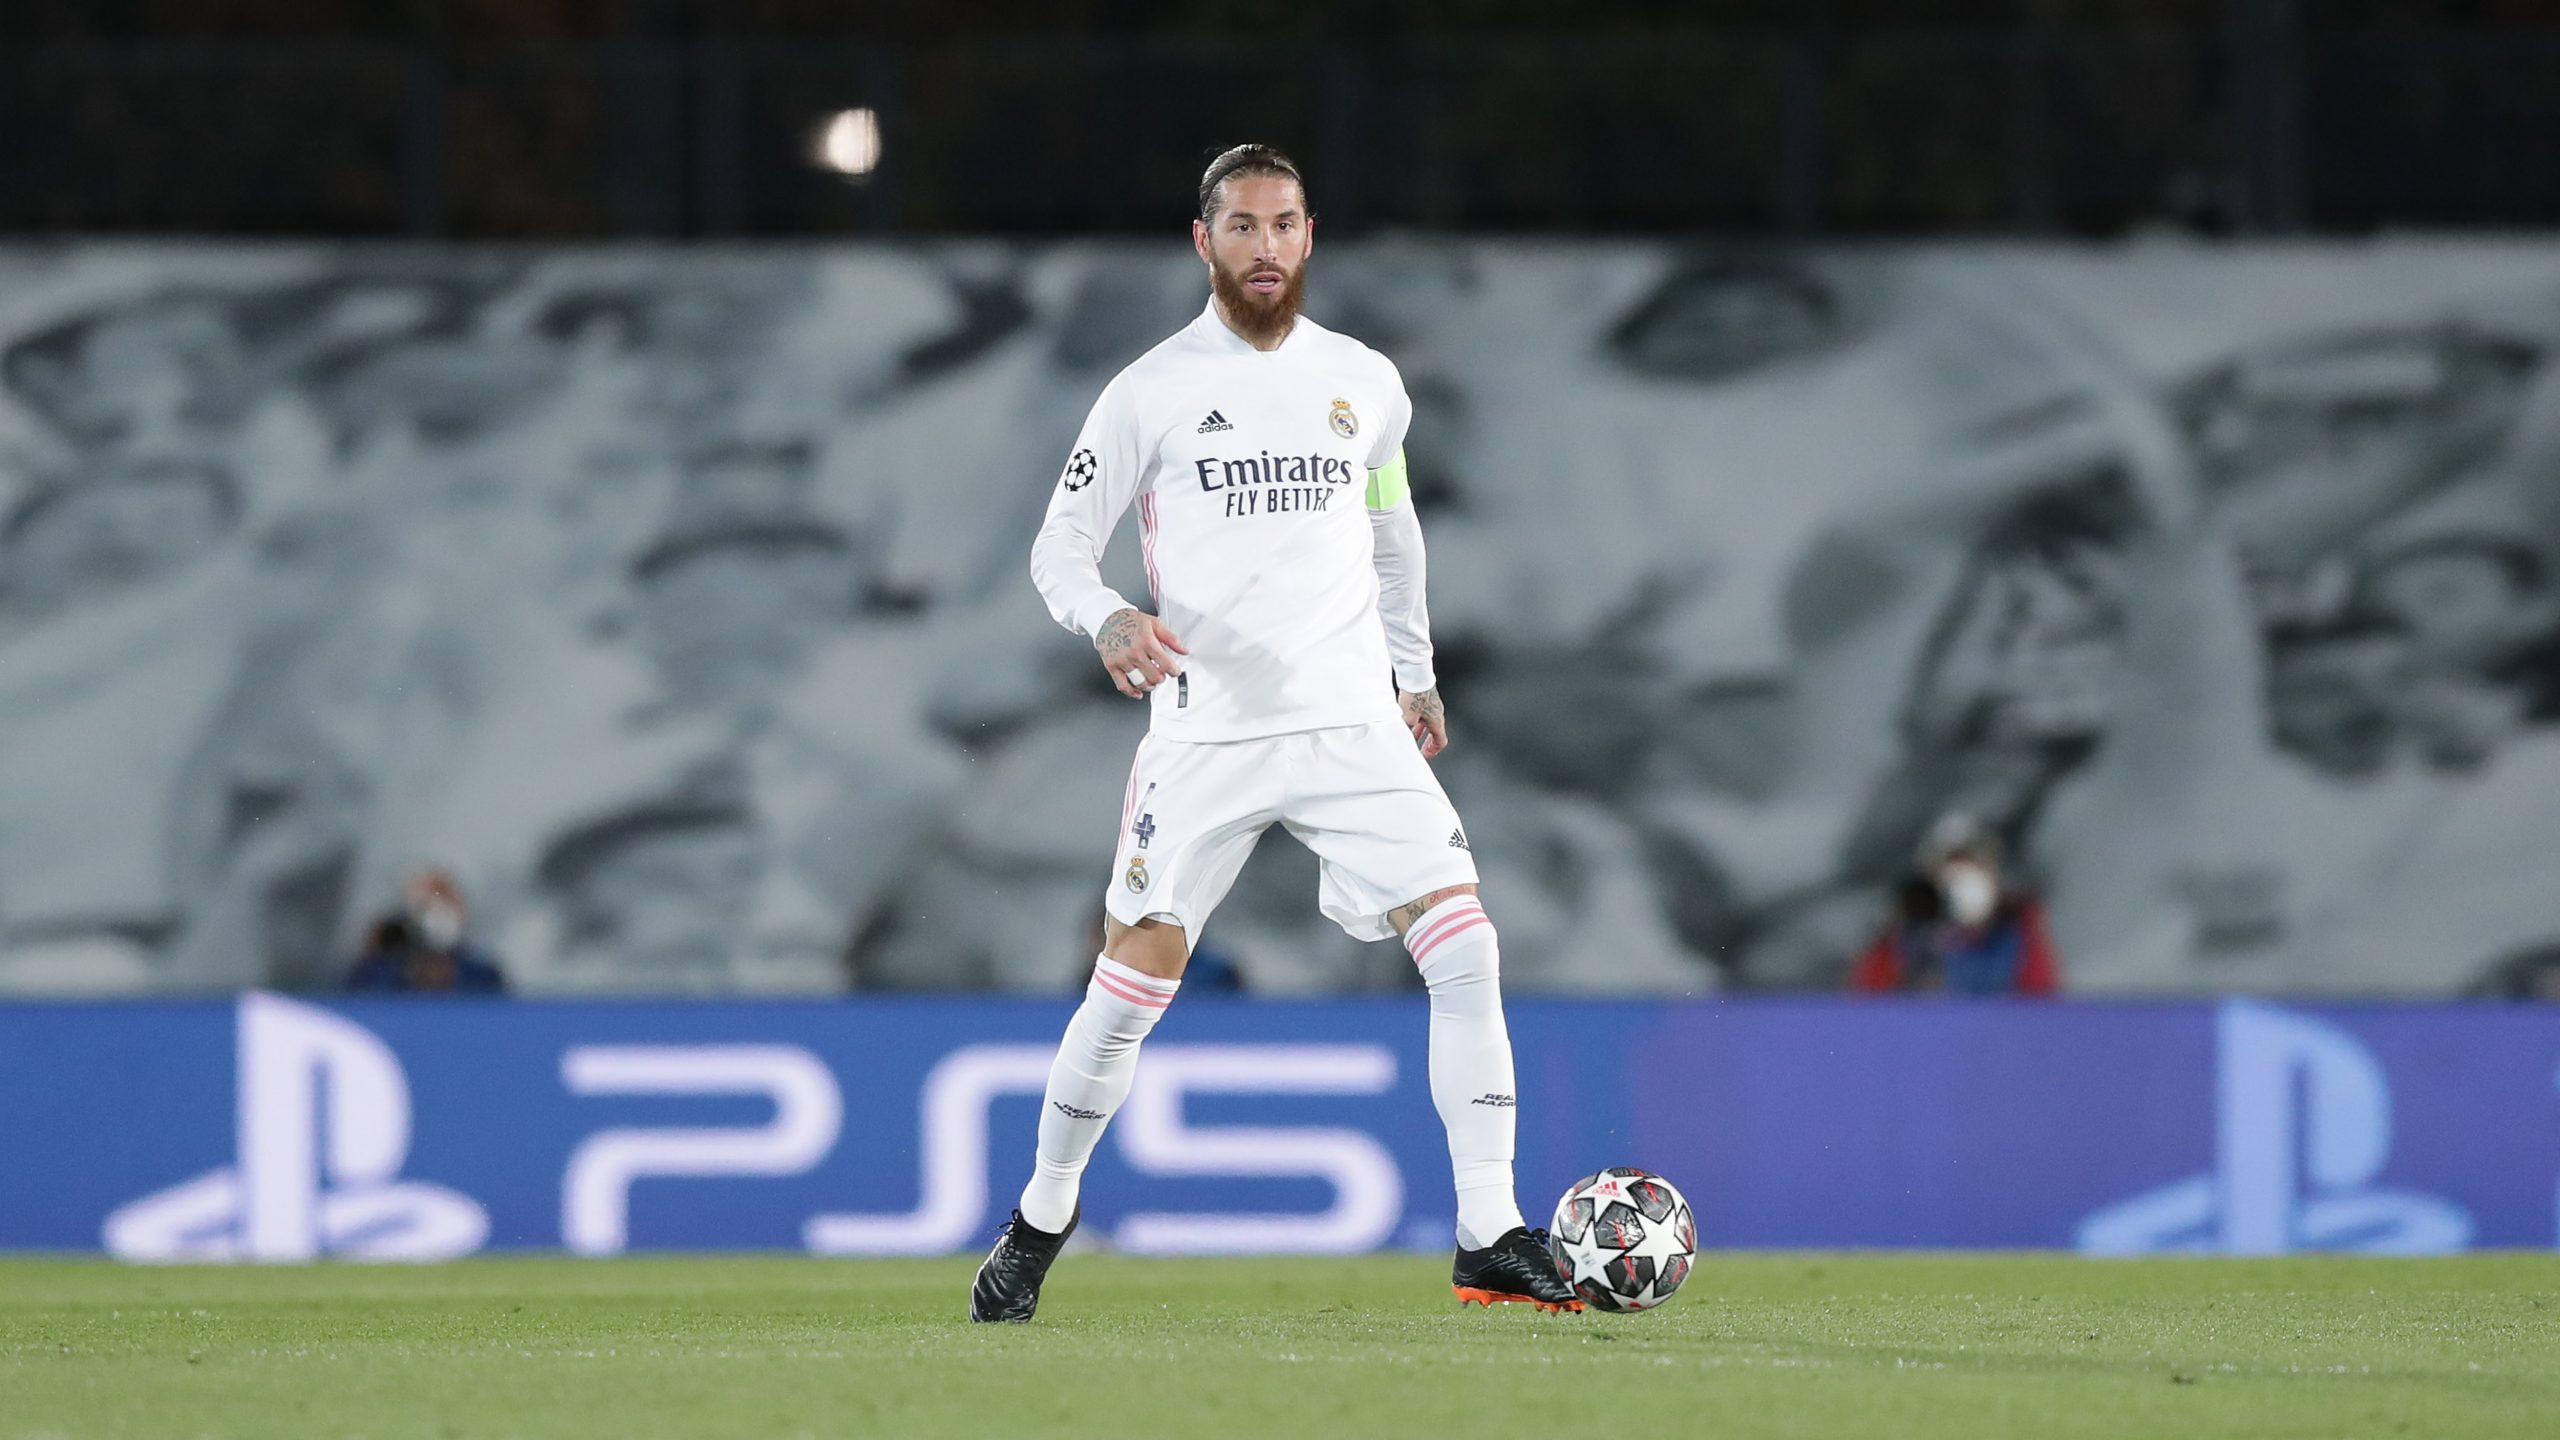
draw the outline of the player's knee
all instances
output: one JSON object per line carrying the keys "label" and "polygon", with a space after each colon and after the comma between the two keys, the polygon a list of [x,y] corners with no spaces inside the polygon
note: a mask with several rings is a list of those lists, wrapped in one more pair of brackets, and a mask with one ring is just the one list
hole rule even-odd
{"label": "player's knee", "polygon": [[1178,981],[1186,969],[1189,952],[1187,932],[1180,925],[1150,916],[1131,925],[1106,916],[1106,939],[1102,954],[1110,959],[1152,977]]}

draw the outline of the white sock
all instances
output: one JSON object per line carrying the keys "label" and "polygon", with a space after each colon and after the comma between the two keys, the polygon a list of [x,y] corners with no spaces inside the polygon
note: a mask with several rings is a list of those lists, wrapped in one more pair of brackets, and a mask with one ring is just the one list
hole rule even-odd
{"label": "white sock", "polygon": [[1082,1173],[1111,1116],[1125,1100],[1133,1082],[1139,1046],[1177,993],[1179,982],[1151,976],[1100,955],[1083,1002],[1065,1030],[1048,1079],[1040,1122],[1034,1175],[1021,1196],[1019,1207],[1027,1224],[1052,1234],[1064,1229],[1076,1211]]}
{"label": "white sock", "polygon": [[1410,927],[1404,939],[1428,989],[1430,1006],[1429,1063],[1431,1093],[1447,1133],[1458,1201],[1457,1238],[1462,1248],[1481,1248],[1524,1222],[1515,1201],[1513,1169],[1516,1125],[1514,1061],[1500,1000],[1498,946],[1493,924],[1474,895],[1460,895],[1435,906]]}

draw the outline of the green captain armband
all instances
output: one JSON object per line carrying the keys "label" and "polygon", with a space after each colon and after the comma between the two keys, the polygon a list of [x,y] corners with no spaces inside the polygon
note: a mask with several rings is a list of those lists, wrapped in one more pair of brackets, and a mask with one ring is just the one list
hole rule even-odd
{"label": "green captain armband", "polygon": [[1370,471],[1366,495],[1367,508],[1373,511],[1391,511],[1406,498],[1409,489],[1406,457],[1400,446],[1386,466]]}

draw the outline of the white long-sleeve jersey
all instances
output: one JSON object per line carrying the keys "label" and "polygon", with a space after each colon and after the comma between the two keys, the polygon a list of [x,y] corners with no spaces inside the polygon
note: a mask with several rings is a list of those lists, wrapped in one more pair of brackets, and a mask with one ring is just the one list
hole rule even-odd
{"label": "white long-sleeve jersey", "polygon": [[1433,685],[1420,530],[1404,490],[1402,447],[1412,408],[1394,364],[1368,346],[1300,317],[1277,349],[1260,352],[1224,325],[1211,304],[1200,317],[1123,370],[1102,392],[1078,437],[1031,552],[1031,575],[1057,621],[1084,636],[1130,602],[1101,581],[1099,556],[1122,514],[1135,502],[1154,610],[1188,648],[1181,677],[1152,692],[1152,730],[1183,741],[1232,741],[1398,717],[1393,690],[1424,691]]}

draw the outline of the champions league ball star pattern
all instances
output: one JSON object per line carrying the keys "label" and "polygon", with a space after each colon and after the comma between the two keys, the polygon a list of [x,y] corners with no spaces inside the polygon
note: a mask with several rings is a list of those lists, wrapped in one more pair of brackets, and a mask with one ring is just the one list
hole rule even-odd
{"label": "champions league ball star pattern", "polygon": [[1640,1169],[1620,1167],[1590,1175],[1569,1188],[1557,1205],[1550,1232],[1550,1250],[1559,1271],[1591,1309],[1614,1312],[1647,1310],[1669,1299],[1690,1274],[1696,1249],[1694,1216],[1687,1201],[1668,1180]]}

